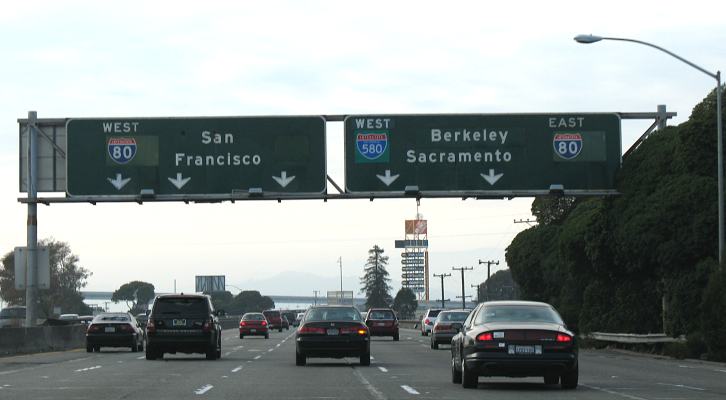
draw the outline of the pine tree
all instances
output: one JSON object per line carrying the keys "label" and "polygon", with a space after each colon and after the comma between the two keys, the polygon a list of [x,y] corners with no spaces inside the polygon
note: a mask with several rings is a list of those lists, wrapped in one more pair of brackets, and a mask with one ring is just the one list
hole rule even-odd
{"label": "pine tree", "polygon": [[366,308],[379,307],[390,307],[393,301],[390,294],[391,286],[389,285],[390,279],[386,268],[388,261],[388,256],[383,256],[384,250],[376,245],[368,251],[369,255],[368,259],[364,268],[364,275],[361,279],[362,291],[366,293]]}

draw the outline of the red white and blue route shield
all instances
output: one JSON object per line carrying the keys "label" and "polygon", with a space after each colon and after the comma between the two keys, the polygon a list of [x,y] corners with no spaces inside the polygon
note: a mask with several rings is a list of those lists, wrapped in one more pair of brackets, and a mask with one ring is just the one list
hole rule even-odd
{"label": "red white and blue route shield", "polygon": [[116,138],[109,138],[108,145],[108,154],[113,161],[119,164],[125,164],[131,161],[137,153],[137,144],[134,138],[124,137]]}
{"label": "red white and blue route shield", "polygon": [[573,159],[579,155],[582,149],[583,145],[582,135],[579,133],[557,133],[554,137],[553,142],[554,152],[560,157],[566,160],[570,160]]}

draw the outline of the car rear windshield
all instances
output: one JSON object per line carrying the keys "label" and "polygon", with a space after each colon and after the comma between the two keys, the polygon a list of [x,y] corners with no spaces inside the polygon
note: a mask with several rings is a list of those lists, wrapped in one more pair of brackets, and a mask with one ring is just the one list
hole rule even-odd
{"label": "car rear windshield", "polygon": [[326,308],[316,308],[309,311],[306,317],[306,321],[361,321],[360,313],[354,308]]}
{"label": "car rear windshield", "polygon": [[247,314],[243,316],[243,320],[251,320],[260,321],[265,320],[265,316],[261,314]]}
{"label": "car rear windshield", "polygon": [[438,317],[438,321],[442,321],[461,322],[465,321],[469,314],[469,312],[443,312],[445,313],[441,313]]}
{"label": "car rear windshield", "polygon": [[428,314],[428,317],[437,317],[441,311],[442,310],[430,310]]}
{"label": "car rear windshield", "polygon": [[119,314],[114,314],[106,315],[102,314],[95,317],[94,318],[94,322],[126,322],[130,321],[129,317],[127,315]]}
{"label": "car rear windshield", "polygon": [[476,324],[495,322],[539,322],[561,324],[563,323],[559,315],[550,308],[545,306],[515,305],[497,305],[484,307],[484,310],[477,315]]}
{"label": "car rear windshield", "polygon": [[22,308],[5,308],[0,311],[0,319],[26,318],[26,309]]}
{"label": "car rear windshield", "polygon": [[158,299],[154,307],[154,315],[160,315],[192,314],[204,314],[208,313],[207,300],[203,298],[193,297],[187,298],[164,298]]}
{"label": "car rear windshield", "polygon": [[385,320],[390,320],[395,319],[395,316],[393,312],[385,310],[375,310],[370,312],[370,315],[368,315],[368,319]]}

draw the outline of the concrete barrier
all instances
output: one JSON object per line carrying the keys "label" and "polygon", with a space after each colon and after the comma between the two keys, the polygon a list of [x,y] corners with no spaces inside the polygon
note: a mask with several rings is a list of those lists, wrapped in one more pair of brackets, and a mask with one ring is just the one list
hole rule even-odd
{"label": "concrete barrier", "polygon": [[8,355],[43,352],[67,350],[85,347],[85,331],[86,327],[83,325],[70,325],[68,326],[46,326],[27,328],[6,328],[0,329],[0,355]]}

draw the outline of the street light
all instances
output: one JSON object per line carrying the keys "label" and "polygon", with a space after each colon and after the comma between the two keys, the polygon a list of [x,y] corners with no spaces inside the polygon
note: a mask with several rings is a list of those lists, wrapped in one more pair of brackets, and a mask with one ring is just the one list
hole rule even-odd
{"label": "street light", "polygon": [[724,246],[724,194],[723,171],[723,140],[721,108],[721,90],[720,71],[713,73],[665,49],[650,43],[638,40],[623,38],[607,37],[603,37],[592,35],[578,35],[573,39],[579,43],[588,44],[598,42],[602,40],[610,40],[632,42],[648,46],[661,51],[683,62],[709,76],[717,80],[716,92],[717,102],[716,108],[717,120],[717,168],[718,190],[718,242],[719,268],[723,268]]}

